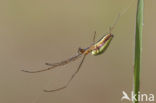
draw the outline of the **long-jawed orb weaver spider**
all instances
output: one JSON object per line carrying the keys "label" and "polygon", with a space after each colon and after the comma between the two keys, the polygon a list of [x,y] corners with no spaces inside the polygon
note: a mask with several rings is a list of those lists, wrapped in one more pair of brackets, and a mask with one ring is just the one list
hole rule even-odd
{"label": "long-jawed orb weaver spider", "polygon": [[77,69],[72,75],[71,77],[65,85],[59,88],[51,90],[43,90],[46,92],[52,92],[61,90],[67,88],[70,83],[79,71],[83,63],[86,56],[90,53],[95,56],[102,54],[106,50],[110,43],[113,37],[113,34],[111,32],[114,28],[117,23],[117,22],[121,15],[123,15],[133,3],[136,0],[134,0],[121,14],[120,12],[116,19],[113,25],[112,26],[111,28],[110,26],[109,32],[110,33],[108,33],[102,37],[99,41],[95,42],[96,32],[94,34],[93,41],[92,45],[84,49],[80,48],[78,49],[78,53],[77,55],[70,58],[66,60],[56,63],[44,63],[49,66],[51,67],[44,69],[35,71],[23,70],[21,71],[28,73],[37,73],[47,71],[55,68],[61,66],[65,65],[71,62],[76,60],[82,56],[83,56],[83,57]]}
{"label": "long-jawed orb weaver spider", "polygon": [[[66,60],[56,63],[44,63],[49,66],[51,66],[45,69],[34,71],[26,70],[22,70],[23,72],[30,73],[37,73],[46,71],[51,70],[57,67],[66,65],[67,64],[78,59],[79,58],[83,56],[83,57],[78,67],[74,73],[72,75],[68,81],[65,85],[59,88],[51,90],[44,90],[44,92],[52,92],[61,90],[67,88],[68,86],[79,71],[83,63],[86,56],[90,53],[95,56],[102,54],[106,50],[110,43],[113,37],[113,34],[111,32],[114,28],[121,15],[119,12],[119,14],[115,20],[115,21],[111,27],[109,29],[109,33],[108,33],[102,37],[99,41],[95,42],[96,35],[96,31],[95,31],[93,39],[93,41],[92,45],[91,45],[88,47],[84,49],[80,48],[78,49],[78,53],[77,55],[70,58]],[[127,10],[124,10],[126,11],[122,12],[123,15]],[[127,8],[128,9],[130,6]]]}
{"label": "long-jawed orb weaver spider", "polygon": [[102,37],[99,41],[95,42],[96,34],[96,30],[94,33],[93,41],[92,45],[91,45],[88,47],[84,49],[80,48],[78,49],[78,53],[77,55],[70,58],[66,60],[56,63],[44,63],[49,66],[51,66],[45,69],[33,71],[27,70],[22,70],[23,72],[30,73],[37,73],[46,71],[51,70],[57,67],[66,65],[67,64],[71,62],[76,60],[82,56],[83,56],[83,57],[78,67],[74,73],[72,75],[68,81],[65,85],[59,88],[51,90],[44,90],[44,92],[53,92],[61,90],[67,88],[68,86],[79,71],[84,61],[86,56],[90,53],[95,56],[102,54],[106,50],[110,43],[113,37],[113,34],[111,32],[114,28],[120,16],[120,12],[116,19],[113,25],[111,25],[113,26],[109,28],[109,33],[108,33]]}
{"label": "long-jawed orb weaver spider", "polygon": [[51,67],[44,69],[35,71],[23,70],[22,70],[23,72],[32,73],[37,73],[42,72],[56,68],[56,67],[65,65],[71,62],[76,60],[82,56],[83,54],[83,57],[77,69],[73,74],[67,83],[63,86],[59,88],[51,90],[43,90],[46,92],[52,92],[61,90],[67,87],[75,76],[79,71],[83,63],[86,56],[90,53],[92,53],[93,56],[94,54],[94,56],[102,54],[106,49],[110,43],[113,37],[113,34],[111,32],[103,36],[99,41],[95,42],[95,41],[96,31],[94,34],[93,43],[92,45],[84,49],[80,48],[78,49],[78,53],[77,55],[70,58],[66,60],[56,63],[44,63],[49,66]]}

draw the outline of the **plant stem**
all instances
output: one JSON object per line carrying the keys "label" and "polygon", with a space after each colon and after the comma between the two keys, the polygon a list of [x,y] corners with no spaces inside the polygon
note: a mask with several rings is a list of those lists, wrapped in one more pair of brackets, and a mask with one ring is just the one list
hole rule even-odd
{"label": "plant stem", "polygon": [[133,103],[137,103],[139,102],[138,99],[138,95],[140,88],[140,66],[141,62],[142,46],[142,38],[143,22],[143,12],[144,0],[138,0],[137,8],[136,21],[136,27],[135,42],[135,52],[134,67],[134,93],[136,96],[136,100],[133,101]]}

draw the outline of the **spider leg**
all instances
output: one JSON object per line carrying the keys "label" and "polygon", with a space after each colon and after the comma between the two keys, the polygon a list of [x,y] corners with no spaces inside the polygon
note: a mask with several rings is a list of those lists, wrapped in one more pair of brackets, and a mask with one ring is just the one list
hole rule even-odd
{"label": "spider leg", "polygon": [[48,63],[48,62],[44,64],[49,66],[62,65],[66,65],[64,64],[68,63],[72,61],[75,61],[78,57],[79,59],[79,57],[81,54],[79,51],[78,55],[72,57],[66,60],[56,63]]}
{"label": "spider leg", "polygon": [[95,43],[96,35],[96,31],[94,31],[93,41],[93,45]]}
{"label": "spider leg", "polygon": [[68,87],[68,86],[76,75],[79,71],[83,63],[86,56],[86,54],[84,54],[82,61],[81,60],[80,64],[77,69],[73,74],[67,83],[63,86],[59,88],[51,90],[44,90],[44,92],[52,92],[59,91]]}
{"label": "spider leg", "polygon": [[66,60],[62,61],[58,63],[51,64],[49,63],[45,63],[50,66],[52,67],[50,67],[45,69],[33,71],[26,70],[22,70],[23,72],[30,73],[37,73],[49,70],[56,68],[56,67],[65,65],[71,62],[76,60],[81,57],[81,54],[79,54]]}

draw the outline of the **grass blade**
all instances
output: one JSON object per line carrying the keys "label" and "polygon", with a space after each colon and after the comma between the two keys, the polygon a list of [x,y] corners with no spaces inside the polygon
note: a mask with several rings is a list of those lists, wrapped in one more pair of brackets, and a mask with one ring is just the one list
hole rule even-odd
{"label": "grass blade", "polygon": [[134,67],[134,93],[136,96],[136,100],[133,101],[133,103],[137,103],[139,102],[138,99],[138,95],[140,88],[140,65],[141,61],[142,47],[142,38],[143,22],[143,12],[144,0],[138,0],[137,8],[136,21],[136,27],[135,42],[135,52]]}

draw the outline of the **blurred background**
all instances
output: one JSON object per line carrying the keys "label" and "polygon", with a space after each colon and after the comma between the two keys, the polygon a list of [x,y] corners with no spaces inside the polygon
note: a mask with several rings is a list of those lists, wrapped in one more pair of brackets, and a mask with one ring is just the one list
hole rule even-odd
{"label": "blurred background", "polygon": [[[121,103],[122,91],[124,91],[130,94],[132,90],[133,74],[133,62],[135,30],[135,20],[137,0],[62,0],[0,0],[0,102],[3,103]],[[154,27],[156,23],[156,11],[155,13],[156,5],[156,0],[145,0],[144,17],[143,46],[143,50],[141,74],[141,93],[154,94],[156,95],[156,84],[155,80],[156,76],[155,74],[156,70],[155,66],[156,54],[155,56],[156,50],[155,46],[156,40],[156,32]],[[99,56],[94,56],[88,55],[80,71],[73,80],[69,87],[61,91],[53,93],[44,93],[42,89],[54,89],[65,84],[76,69],[80,63],[80,59],[72,63],[54,70],[35,74],[29,74],[19,71],[22,70],[38,70],[48,67],[43,64],[46,62],[58,62],[75,55],[79,47],[85,48],[92,43],[93,33],[96,29],[97,33],[96,41],[109,31],[109,27],[113,24],[118,14],[126,10],[126,11],[120,18],[113,31],[114,37],[109,47],[105,53]],[[123,103],[129,103],[131,102],[123,101]],[[128,6],[130,6],[128,10]]]}

